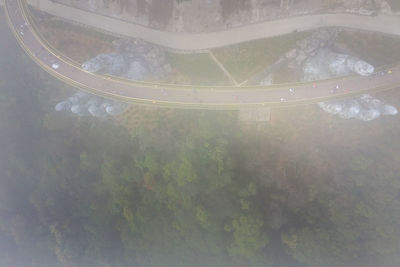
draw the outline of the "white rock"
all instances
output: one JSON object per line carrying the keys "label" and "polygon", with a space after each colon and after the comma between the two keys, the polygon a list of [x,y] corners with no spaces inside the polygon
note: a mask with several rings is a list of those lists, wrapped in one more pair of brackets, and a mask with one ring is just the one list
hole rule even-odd
{"label": "white rock", "polygon": [[394,115],[398,114],[398,111],[394,106],[390,105],[383,105],[381,108],[381,113],[384,115]]}
{"label": "white rock", "polygon": [[336,53],[327,48],[320,48],[315,55],[308,58],[303,64],[304,80],[309,81],[316,80],[320,80],[329,78],[348,75],[354,73],[365,76],[371,75],[374,71],[374,67],[366,62],[354,57],[348,55]]}
{"label": "white rock", "polygon": [[114,53],[110,53],[112,54],[100,54],[94,58],[87,61],[82,64],[82,68],[87,71],[93,73],[98,72],[113,75],[119,75],[125,72],[128,66],[128,65],[125,59],[122,55]]}
{"label": "white rock", "polygon": [[124,110],[124,107],[121,105],[111,105],[106,107],[106,112],[111,115],[117,115],[121,114]]}
{"label": "white rock", "polygon": [[378,118],[381,114],[378,110],[374,109],[370,109],[368,110],[361,110],[357,116],[356,117],[357,119],[365,121],[370,121]]}
{"label": "white rock", "polygon": [[91,115],[95,117],[105,117],[107,114],[104,109],[100,108],[97,106],[91,105],[93,106],[89,106],[88,110]]}
{"label": "white rock", "polygon": [[75,105],[79,103],[80,101],[80,99],[76,96],[75,95],[70,97],[69,97],[67,101],[71,103],[71,105]]}
{"label": "white rock", "polygon": [[63,102],[59,102],[55,107],[55,110],[58,111],[65,111],[70,109],[71,108],[71,104],[67,101],[61,101]]}

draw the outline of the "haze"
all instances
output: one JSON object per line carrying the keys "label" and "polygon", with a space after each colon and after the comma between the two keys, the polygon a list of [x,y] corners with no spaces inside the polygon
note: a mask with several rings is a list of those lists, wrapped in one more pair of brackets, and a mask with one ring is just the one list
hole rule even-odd
{"label": "haze", "polygon": [[394,0],[122,0],[115,1],[57,0],[3,0],[0,15],[0,267],[259,267],[399,267],[400,261],[400,118],[400,3]]}

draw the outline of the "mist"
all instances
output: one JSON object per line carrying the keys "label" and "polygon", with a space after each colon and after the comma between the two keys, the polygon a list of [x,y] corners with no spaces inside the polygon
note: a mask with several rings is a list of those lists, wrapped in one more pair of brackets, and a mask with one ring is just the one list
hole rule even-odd
{"label": "mist", "polygon": [[[51,13],[45,4],[39,8],[29,1],[30,23],[13,25],[15,13],[0,11],[0,266],[27,267],[73,266],[196,267],[252,266],[291,267],[400,266],[400,118],[397,110],[400,106],[399,82],[400,38],[391,24],[379,31],[332,26],[289,32],[238,42],[228,38],[204,43],[188,41],[188,46],[216,45],[205,50],[190,52],[166,46],[185,46],[183,42],[174,43],[174,35],[218,33],[253,26],[270,21],[328,14],[359,16],[360,21],[377,20],[384,16],[397,21],[400,7],[393,1],[328,1],[324,4],[310,1],[190,1],[78,1],[58,0],[47,3],[52,7],[63,7],[71,12],[88,12],[110,19],[167,33],[153,42],[142,38],[117,34],[87,25]],[[31,30],[39,31],[44,49],[30,50]],[[6,6],[11,10],[14,1],[7,0]]]}

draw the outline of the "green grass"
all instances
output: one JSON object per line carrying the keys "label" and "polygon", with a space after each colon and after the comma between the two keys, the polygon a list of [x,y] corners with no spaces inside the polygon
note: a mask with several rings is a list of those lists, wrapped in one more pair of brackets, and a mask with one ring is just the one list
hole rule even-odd
{"label": "green grass", "polygon": [[[297,33],[279,37],[247,42],[242,44],[229,46],[213,50],[214,54],[238,82],[244,81],[276,61],[282,54],[295,47],[295,42],[306,37],[308,33]],[[39,23],[43,36],[57,49],[58,49],[74,60],[80,63],[98,54],[112,49],[111,42],[115,37],[87,28],[57,20],[43,20]],[[230,84],[229,80],[216,63],[212,60],[208,54],[179,54],[170,52],[166,52],[167,61],[176,71],[176,75],[171,75],[169,82],[176,83],[203,85],[225,85]],[[41,14],[32,9],[32,17],[42,16]]]}
{"label": "green grass", "polygon": [[280,56],[286,52],[296,47],[296,41],[306,38],[311,33],[304,32],[302,33],[295,33],[278,37],[271,38],[253,41],[216,49],[212,50],[214,54],[231,74],[233,75],[236,80],[240,82],[250,78],[257,73],[265,69],[269,65],[277,61]]}
{"label": "green grass", "polygon": [[52,47],[64,55],[79,63],[82,63],[100,53],[110,52],[113,49],[112,42],[116,37],[85,27],[79,25],[56,19],[51,15],[43,14],[34,9],[31,9],[32,17],[42,36]]}
{"label": "green grass", "polygon": [[302,77],[303,76],[302,71],[296,69],[296,70],[288,68],[287,66],[285,66],[278,68],[274,73],[274,83],[280,84],[281,83],[292,83],[300,81]]}
{"label": "green grass", "polygon": [[201,85],[220,85],[229,83],[227,79],[222,71],[210,57],[209,55],[204,53],[198,54],[180,54],[168,52],[167,51],[166,56],[167,62],[171,65],[174,70],[176,70],[181,78],[182,82],[187,83]]}
{"label": "green grass", "polygon": [[392,36],[375,33],[359,32],[345,31],[347,32],[341,32],[338,37],[338,42],[346,45],[346,47],[359,57],[364,60],[377,67],[400,62],[400,39]]}
{"label": "green grass", "polygon": [[389,0],[387,1],[388,3],[391,7],[392,11],[396,11],[394,12],[400,11],[400,1],[398,0]]}
{"label": "green grass", "polygon": [[[30,8],[30,11],[35,22],[39,24],[41,22],[49,25],[49,26],[57,28],[65,31],[76,32],[80,34],[87,35],[88,37],[95,38],[101,40],[110,42],[115,39],[115,37],[96,29],[89,26],[83,26],[74,23],[68,22],[48,14],[44,14],[33,8]],[[42,20],[38,20],[39,17]]]}

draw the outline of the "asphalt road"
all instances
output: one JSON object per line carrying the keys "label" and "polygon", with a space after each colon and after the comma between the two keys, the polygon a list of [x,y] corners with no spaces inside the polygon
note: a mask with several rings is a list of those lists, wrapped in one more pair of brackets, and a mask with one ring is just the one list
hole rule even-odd
{"label": "asphalt road", "polygon": [[282,19],[251,24],[222,31],[193,34],[183,33],[176,33],[157,30],[114,18],[105,16],[82,10],[48,0],[28,0],[29,3],[43,11],[58,17],[90,26],[112,33],[124,36],[140,38],[149,42],[162,46],[178,50],[194,51],[199,50],[203,50],[240,43],[263,38],[268,38],[291,33],[295,31],[303,31],[310,30],[322,27],[342,27],[368,31],[372,31],[395,35],[400,35],[400,16],[394,16],[381,14],[377,16],[364,16],[352,14],[324,14],[297,16]]}
{"label": "asphalt road", "polygon": [[225,109],[237,109],[270,106],[282,106],[313,103],[333,98],[347,97],[351,95],[355,95],[370,91],[390,89],[400,86],[400,66],[391,69],[390,73],[386,71],[369,77],[355,76],[309,83],[289,84],[264,87],[202,87],[175,86],[137,82],[126,82],[87,72],[54,54],[36,34],[25,15],[24,4],[21,0],[5,0],[5,8],[9,23],[17,39],[24,50],[44,69],[57,78],[69,84],[98,95],[123,101],[152,105],[182,108]]}

